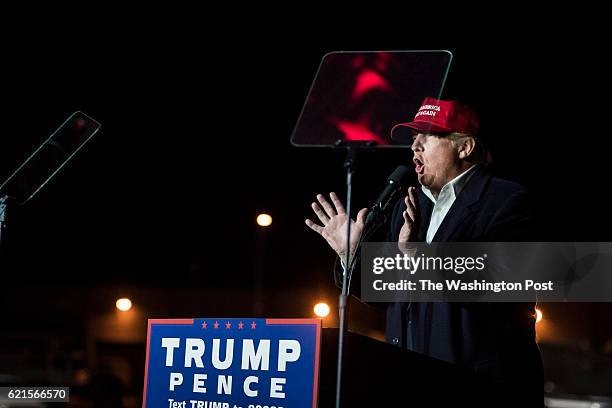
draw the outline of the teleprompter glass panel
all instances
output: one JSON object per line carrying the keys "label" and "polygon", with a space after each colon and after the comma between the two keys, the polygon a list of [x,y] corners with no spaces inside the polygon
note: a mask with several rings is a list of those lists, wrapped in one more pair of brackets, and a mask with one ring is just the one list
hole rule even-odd
{"label": "teleprompter glass panel", "polygon": [[336,52],[332,52],[324,56],[304,105],[291,139],[292,143],[297,146],[337,146],[345,143],[356,142],[378,147],[398,147],[410,145],[411,141],[407,139],[399,140],[391,138],[391,129],[396,123],[411,121],[426,96],[440,98],[442,93],[452,58],[452,53],[445,50],[429,50],[425,51]]}

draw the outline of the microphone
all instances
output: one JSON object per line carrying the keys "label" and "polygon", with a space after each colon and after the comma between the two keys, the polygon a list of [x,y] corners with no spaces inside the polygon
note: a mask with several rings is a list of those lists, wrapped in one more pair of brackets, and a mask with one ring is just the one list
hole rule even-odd
{"label": "microphone", "polygon": [[384,216],[389,206],[394,200],[408,185],[410,169],[407,166],[399,165],[388,178],[386,187],[376,200],[370,209],[366,217],[365,224],[365,228],[380,222],[383,216],[382,220],[384,223]]}

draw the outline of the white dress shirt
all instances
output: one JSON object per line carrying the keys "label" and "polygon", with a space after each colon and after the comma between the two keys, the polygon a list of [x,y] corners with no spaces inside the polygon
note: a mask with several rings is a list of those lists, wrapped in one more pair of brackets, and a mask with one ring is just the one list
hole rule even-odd
{"label": "white dress shirt", "polygon": [[422,185],[422,191],[434,204],[431,217],[428,228],[426,238],[426,243],[431,243],[442,222],[461,191],[465,186],[473,173],[474,165],[467,170],[453,179],[443,186],[437,198],[437,200],[429,189]]}

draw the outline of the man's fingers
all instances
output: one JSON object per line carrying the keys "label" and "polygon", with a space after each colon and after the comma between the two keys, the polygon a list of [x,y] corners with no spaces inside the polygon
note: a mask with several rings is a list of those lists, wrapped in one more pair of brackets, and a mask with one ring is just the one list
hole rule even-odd
{"label": "man's fingers", "polygon": [[322,235],[323,227],[313,222],[309,219],[306,219],[305,222],[307,226],[316,232]]}
{"label": "man's fingers", "polygon": [[415,211],[415,209],[413,208],[408,196],[407,195],[404,199],[405,204],[406,206],[406,210],[403,212],[406,213],[408,215],[411,221],[414,221]]}
{"label": "man's fingers", "polygon": [[329,223],[329,218],[321,208],[316,202],[314,202],[310,205],[319,219],[323,224],[325,226]]}
{"label": "man's fingers", "polygon": [[413,223],[414,223],[412,219],[410,217],[407,211],[402,212],[405,223],[412,227]]}
{"label": "man's fingers", "polygon": [[330,192],[330,196],[334,205],[338,215],[344,215],[345,213],[345,209],[343,205],[343,204],[338,197],[335,192]]}
{"label": "man's fingers", "polygon": [[358,213],[356,219],[356,223],[359,224],[364,224],[365,222],[365,217],[368,210],[368,208],[362,208]]}
{"label": "man's fingers", "polygon": [[418,196],[416,192],[416,188],[411,186],[408,193],[410,201],[415,209],[418,208]]}
{"label": "man's fingers", "polygon": [[417,200],[417,196],[415,187],[410,187],[408,192],[408,196],[406,202],[407,206],[407,210],[411,212],[410,214],[413,221],[416,221],[418,217],[419,213],[418,212]]}
{"label": "man's fingers", "polygon": [[[405,224],[400,233],[400,238],[399,236],[400,242],[410,239],[409,238],[409,234],[410,236],[411,235],[413,226],[413,222],[410,218],[407,211],[403,211],[402,213],[405,223]],[[408,226],[408,230],[407,231],[403,230],[406,225]],[[408,234],[408,236],[403,236],[402,233],[407,234]]]}
{"label": "man's fingers", "polygon": [[408,215],[413,222],[416,220],[416,210],[413,205],[413,204],[409,202],[407,206],[406,213],[407,211]]}
{"label": "man's fingers", "polygon": [[413,221],[416,220],[417,210],[413,200],[413,193],[414,187],[410,187],[408,190],[408,195],[405,199],[405,203],[407,208],[408,213],[410,217]]}
{"label": "man's fingers", "polygon": [[317,194],[317,199],[323,208],[328,218],[331,218],[336,215],[336,212],[331,205],[327,200],[322,194]]}

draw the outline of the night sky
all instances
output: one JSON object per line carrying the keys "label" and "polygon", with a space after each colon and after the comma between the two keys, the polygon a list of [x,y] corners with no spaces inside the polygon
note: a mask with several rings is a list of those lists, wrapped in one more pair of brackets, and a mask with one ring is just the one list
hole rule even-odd
{"label": "night sky", "polygon": [[[417,41],[333,40],[283,48],[266,36],[247,39],[241,47],[221,46],[195,34],[136,33],[121,37],[42,42],[26,46],[15,44],[5,59],[2,166],[5,175],[74,110],[82,110],[102,123],[101,131],[34,201],[11,214],[12,272],[9,279],[73,285],[124,281],[148,285],[249,284],[257,231],[253,220],[258,211],[268,211],[275,217],[273,226],[267,233],[269,250],[275,253],[268,267],[268,282],[281,285],[325,279],[330,254],[323,242],[302,224],[315,193],[336,191],[344,195],[343,152],[330,149],[307,149],[292,147],[289,140],[322,55],[336,49],[393,49],[446,48],[455,54],[444,97],[464,100],[481,112],[482,134],[494,153],[493,172],[528,186],[543,222],[541,240],[604,240],[609,222],[601,183],[606,171],[605,139],[596,130],[599,112],[596,98],[595,75],[583,76],[577,59],[565,53],[518,46],[496,50],[442,41],[422,45]],[[364,206],[378,194],[387,175],[399,164],[411,161],[409,150],[365,154],[359,158],[355,180],[356,205]],[[231,262],[231,278],[217,272],[226,258]]]}
{"label": "night sky", "polygon": [[[598,25],[585,32],[569,23],[545,30],[538,20],[528,27],[522,18],[496,30],[462,21],[446,25],[434,17],[391,10],[380,17],[335,20],[320,11],[325,24],[312,20],[297,24],[299,8],[270,24],[263,20],[229,15],[227,19],[209,11],[161,10],[153,17],[143,10],[117,12],[113,20],[98,19],[84,12],[79,19],[63,22],[49,18],[44,28],[35,23],[7,29],[2,46],[0,179],[9,173],[70,114],[79,109],[99,121],[103,127],[66,168],[28,205],[9,209],[0,270],[3,290],[2,358],[11,358],[24,342],[14,333],[42,342],[51,334],[73,338],[78,350],[86,349],[87,329],[97,314],[114,312],[115,295],[131,292],[146,317],[185,317],[222,315],[311,316],[311,301],[320,293],[333,304],[337,293],[331,274],[335,254],[304,223],[316,194],[334,191],[345,197],[343,151],[326,148],[296,148],[289,141],[322,57],[333,50],[402,50],[447,49],[455,54],[443,98],[464,100],[479,112],[483,137],[493,153],[492,173],[523,184],[530,192],[539,225],[534,241],[611,241],[607,183],[611,150],[607,128],[610,85]],[[609,304],[562,305],[557,309],[557,332],[572,340],[570,350],[585,344],[599,350],[612,338]],[[354,207],[366,207],[382,190],[386,177],[400,164],[411,165],[411,152],[405,148],[359,154],[354,182]],[[124,353],[132,364],[131,394],[139,396],[144,338],[127,334],[130,343],[117,351],[105,343],[97,345],[98,359],[85,367],[98,368],[105,353]],[[578,379],[565,381],[569,391],[602,392],[593,377],[572,371]],[[547,374],[568,373],[567,367],[587,367],[578,359],[565,361],[566,347],[544,363],[559,364]],[[263,292],[271,300],[257,313],[251,307],[258,270],[262,276]],[[255,224],[256,214],[265,211],[273,216],[273,225],[264,231]],[[24,367],[23,360],[14,359],[14,367]],[[298,291],[293,302],[281,303]]]}

